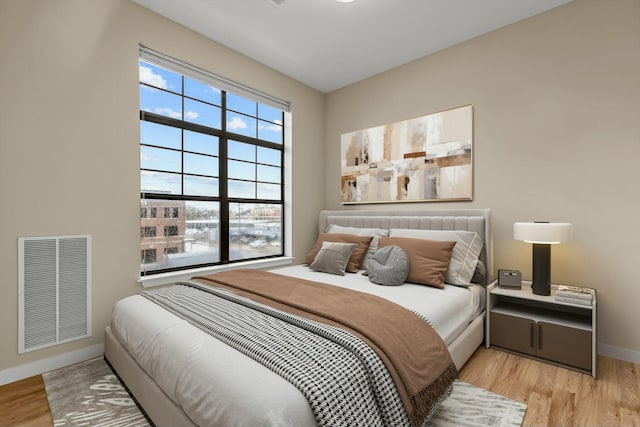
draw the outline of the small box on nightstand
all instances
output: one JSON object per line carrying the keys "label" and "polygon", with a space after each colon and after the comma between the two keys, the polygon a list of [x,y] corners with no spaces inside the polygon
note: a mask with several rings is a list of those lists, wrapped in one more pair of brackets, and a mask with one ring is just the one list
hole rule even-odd
{"label": "small box on nightstand", "polygon": [[517,270],[498,270],[498,285],[502,288],[517,289],[521,289],[522,283],[521,272]]}

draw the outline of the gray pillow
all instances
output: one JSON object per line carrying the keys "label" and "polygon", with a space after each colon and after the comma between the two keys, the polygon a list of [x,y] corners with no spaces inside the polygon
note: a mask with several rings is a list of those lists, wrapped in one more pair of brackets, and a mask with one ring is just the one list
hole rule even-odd
{"label": "gray pillow", "polygon": [[345,275],[345,270],[349,261],[352,252],[356,248],[357,244],[353,243],[345,243],[324,241],[321,247],[313,261],[309,266],[311,269],[322,272],[339,275]]}
{"label": "gray pillow", "polygon": [[398,246],[394,245],[390,245],[378,249],[368,263],[368,276],[370,281],[377,284],[388,286],[397,286],[404,283],[409,273],[409,269],[410,265],[408,256],[404,250]]}

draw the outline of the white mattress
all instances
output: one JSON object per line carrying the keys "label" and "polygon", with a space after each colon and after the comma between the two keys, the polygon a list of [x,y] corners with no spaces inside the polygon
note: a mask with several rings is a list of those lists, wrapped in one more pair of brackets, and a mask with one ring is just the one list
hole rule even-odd
{"label": "white mattress", "polygon": [[[138,363],[157,383],[167,396],[180,406],[195,424],[202,426],[243,426],[250,427],[294,425],[300,427],[315,426],[316,422],[309,405],[300,391],[283,378],[246,356],[212,337],[141,296],[135,295],[121,300],[114,306],[111,323],[112,332]],[[450,343],[484,305],[481,297],[485,292],[480,286],[469,288],[447,286],[444,290],[406,284],[399,287],[385,287],[371,284],[366,277],[356,274],[337,276],[313,272],[303,265],[273,271],[282,274],[291,275],[319,281],[322,276],[326,282],[382,296],[426,316],[446,342]]]}
{"label": "white mattress", "polygon": [[275,270],[271,272],[292,276],[300,277],[308,280],[319,281],[346,288],[379,296],[396,303],[427,318],[446,344],[451,344],[467,325],[483,311],[485,306],[485,289],[480,285],[474,285],[470,287],[464,287],[448,285],[443,289],[407,283],[397,287],[377,285],[369,281],[367,276],[363,276],[361,271],[357,273],[347,273],[343,276],[328,274],[314,271],[303,265],[298,265]]}

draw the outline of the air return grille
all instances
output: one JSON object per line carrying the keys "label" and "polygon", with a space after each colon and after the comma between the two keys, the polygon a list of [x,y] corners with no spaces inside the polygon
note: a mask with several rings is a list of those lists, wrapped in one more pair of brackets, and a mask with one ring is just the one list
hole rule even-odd
{"label": "air return grille", "polygon": [[91,336],[91,313],[90,309],[91,293],[91,236],[68,236],[25,238],[18,238],[19,280],[19,352],[22,353]]}

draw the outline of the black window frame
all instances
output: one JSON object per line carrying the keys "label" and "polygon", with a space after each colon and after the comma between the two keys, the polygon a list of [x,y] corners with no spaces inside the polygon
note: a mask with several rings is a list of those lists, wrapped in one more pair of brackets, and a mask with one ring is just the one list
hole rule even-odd
{"label": "black window frame", "polygon": [[[237,95],[256,102],[256,116],[251,116],[256,122],[256,138],[229,131],[227,127],[227,113],[247,115],[247,114],[226,108],[227,93],[238,94],[220,88],[221,95],[220,106],[185,94],[185,78],[194,78],[177,70],[163,65],[158,65],[141,57],[140,61],[146,62],[181,76],[182,85],[181,100],[184,112],[185,99],[194,100],[221,108],[221,121],[219,129],[142,110],[142,105],[140,105],[139,116],[140,123],[147,122],[181,129],[181,154],[192,153],[184,148],[184,132],[188,131],[218,137],[218,174],[219,192],[218,196],[206,196],[184,195],[184,175],[195,175],[184,171],[184,162],[180,171],[182,191],[181,195],[140,191],[141,203],[145,200],[192,201],[218,202],[220,223],[219,236],[219,261],[201,264],[193,264],[177,267],[149,270],[145,270],[145,263],[141,263],[141,275],[144,276],[211,266],[239,263],[263,259],[275,258],[284,256],[285,228],[286,215],[285,210],[285,122],[286,116],[285,111],[276,107],[281,113],[282,141],[278,143],[259,139],[259,124],[271,122],[259,117],[260,100],[250,98],[244,95]],[[280,226],[281,243],[279,253],[232,260],[229,255],[229,250],[232,243],[230,236],[230,205],[238,204],[280,206]],[[248,181],[255,185],[255,198],[247,198],[229,197],[228,192],[229,180],[227,166],[228,161],[227,148],[229,141],[235,141],[280,151],[280,182],[260,181],[257,172],[259,166],[267,166],[274,167],[274,164],[262,163],[256,158],[253,164],[256,170],[255,180]],[[261,183],[280,186],[280,199],[258,199],[258,185]],[[168,207],[164,207],[164,220],[174,220],[179,217],[175,215],[176,208],[167,216]],[[139,86],[146,86],[156,90],[165,90],[139,81]],[[141,139],[139,147],[167,148],[142,143]],[[168,93],[176,94],[176,92],[167,90]],[[140,171],[152,169],[144,169],[140,165]]]}

